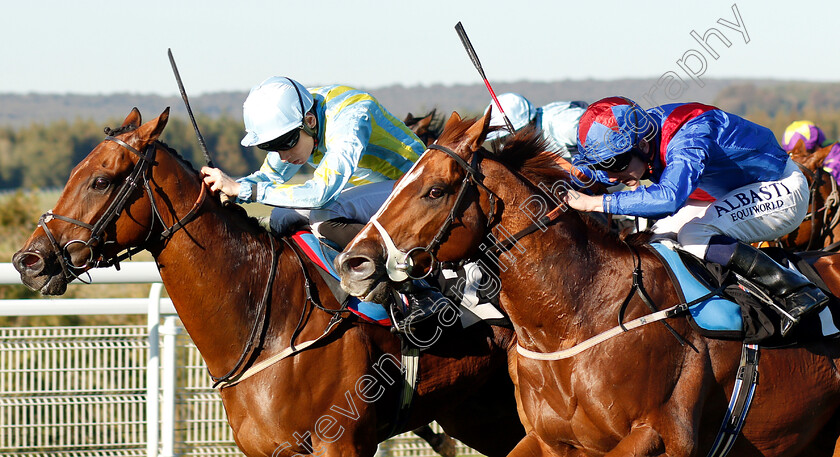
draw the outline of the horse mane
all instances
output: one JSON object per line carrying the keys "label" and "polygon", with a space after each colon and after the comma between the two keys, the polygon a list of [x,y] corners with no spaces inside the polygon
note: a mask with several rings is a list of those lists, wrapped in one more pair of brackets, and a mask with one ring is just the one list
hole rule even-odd
{"label": "horse mane", "polygon": [[[551,186],[558,181],[564,181],[571,189],[573,181],[568,171],[558,164],[556,158],[561,154],[541,134],[535,127],[529,126],[518,131],[506,140],[504,147],[495,154],[485,150],[486,157],[501,164],[524,179],[527,185],[537,189],[536,183],[544,182]],[[589,214],[576,212],[591,230],[608,238],[614,239],[616,244],[626,243],[631,246],[638,247],[648,243],[653,233],[649,231],[627,235],[615,233]],[[459,138],[463,137],[468,129],[478,121],[477,119],[467,119],[449,128],[440,138],[439,143],[457,144]]]}
{"label": "horse mane", "polygon": [[568,183],[572,182],[570,174],[558,164],[557,159],[561,154],[534,126],[528,126],[516,132],[511,138],[507,140],[502,150],[495,155],[496,160],[511,169],[517,171],[530,180],[536,182],[548,180],[553,181],[562,180]]}
{"label": "horse mane", "polygon": [[[245,220],[247,225],[252,228],[263,230],[258,221],[255,217],[249,215],[245,209],[239,204],[220,205],[223,209]],[[177,150],[160,140],[155,141],[161,146],[189,171],[198,176],[199,172],[190,161],[182,156]],[[114,136],[135,131],[139,127],[132,124],[127,124],[115,129],[106,126],[104,130],[105,135]]]}
{"label": "horse mane", "polygon": [[[559,165],[556,159],[561,153],[553,147],[550,142],[542,137],[541,133],[532,126],[528,126],[518,131],[513,135],[507,138],[503,149],[495,154],[485,150],[485,156],[498,162],[532,182],[551,181],[562,180],[567,183],[571,183],[572,179],[568,172]],[[464,136],[467,130],[479,120],[474,118],[464,120],[446,130],[437,142],[444,144],[457,144],[459,139]]]}

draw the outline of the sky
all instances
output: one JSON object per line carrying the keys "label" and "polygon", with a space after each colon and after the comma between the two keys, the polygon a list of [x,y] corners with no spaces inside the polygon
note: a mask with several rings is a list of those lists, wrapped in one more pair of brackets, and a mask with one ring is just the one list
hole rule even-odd
{"label": "sky", "polygon": [[831,82],[840,79],[837,32],[834,19],[840,16],[840,1],[664,1],[464,0],[384,1],[362,0],[235,0],[151,0],[128,2],[81,0],[16,0],[0,6],[0,93],[101,94],[121,93],[175,95],[179,92],[165,51],[171,48],[189,96],[221,91],[244,91],[271,75],[289,76],[308,86],[337,83],[370,89],[398,84],[402,86],[472,84],[482,81],[453,28],[461,21],[491,82],[546,81],[593,79],[646,78],[674,74],[687,83],[702,85],[705,78],[763,78]]}

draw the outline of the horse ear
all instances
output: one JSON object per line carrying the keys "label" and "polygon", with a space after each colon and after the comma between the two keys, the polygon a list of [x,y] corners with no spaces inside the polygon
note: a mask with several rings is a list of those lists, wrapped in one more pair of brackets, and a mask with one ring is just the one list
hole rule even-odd
{"label": "horse ear", "polygon": [[470,142],[469,144],[471,152],[479,149],[485,141],[489,127],[491,118],[491,113],[492,109],[488,109],[482,118],[481,118],[467,130],[466,135]]}
{"label": "horse ear", "polygon": [[158,117],[148,122],[137,129],[136,133],[143,142],[143,143],[147,144],[157,140],[164,129],[168,121],[169,112],[170,108],[168,106]]}
{"label": "horse ear", "polygon": [[461,122],[462,119],[460,115],[455,111],[453,111],[450,117],[447,121],[445,125],[444,130],[448,130],[450,127],[455,125]]}
{"label": "horse ear", "polygon": [[808,154],[804,145],[804,141],[799,139],[793,148],[790,152],[790,155],[792,159],[800,163],[807,158]]}
{"label": "horse ear", "polygon": [[423,118],[419,119],[416,125],[416,130],[418,134],[427,132],[428,128],[431,123],[434,112],[433,112]]}
{"label": "horse ear", "polygon": [[125,119],[121,127],[133,126],[134,128],[138,127],[142,124],[142,120],[141,115],[137,107],[134,107],[129,114]]}

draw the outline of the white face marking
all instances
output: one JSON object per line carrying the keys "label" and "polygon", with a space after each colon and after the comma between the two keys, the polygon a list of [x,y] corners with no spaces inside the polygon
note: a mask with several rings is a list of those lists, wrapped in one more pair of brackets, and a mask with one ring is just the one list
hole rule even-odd
{"label": "white face marking", "polygon": [[421,159],[414,163],[394,188],[389,196],[377,212],[370,220],[378,220],[378,218],[386,207],[390,204],[395,195],[421,176],[422,176],[425,166],[423,158],[421,155]]}

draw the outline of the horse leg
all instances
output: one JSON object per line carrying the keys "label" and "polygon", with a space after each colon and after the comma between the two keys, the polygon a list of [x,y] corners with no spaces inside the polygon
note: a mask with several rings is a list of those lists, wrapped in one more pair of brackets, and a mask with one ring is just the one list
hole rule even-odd
{"label": "horse leg", "polygon": [[558,455],[551,451],[545,443],[532,430],[520,441],[508,455],[507,457],[537,457]]}
{"label": "horse leg", "polygon": [[525,436],[508,455],[507,457],[583,457],[588,455],[583,451],[564,444],[559,444],[559,448],[550,446],[541,439],[536,433],[532,431]]}
{"label": "horse leg", "polygon": [[649,457],[671,455],[679,456],[686,455],[690,455],[691,449],[672,449],[670,454],[666,454],[665,444],[659,432],[647,425],[641,425],[633,428],[630,434],[620,441],[618,445],[609,452],[604,455],[604,457],[619,457],[640,456]]}
{"label": "horse leg", "polygon": [[520,420],[527,434],[533,429],[533,427],[525,413],[520,394],[520,390],[518,378],[516,345],[515,340],[508,349],[508,369],[509,375],[514,385],[514,395],[517,411]]}
{"label": "horse leg", "polygon": [[455,441],[445,433],[435,433],[428,424],[412,430],[412,432],[427,442],[432,448],[437,453],[444,457],[454,457],[457,455]]}

